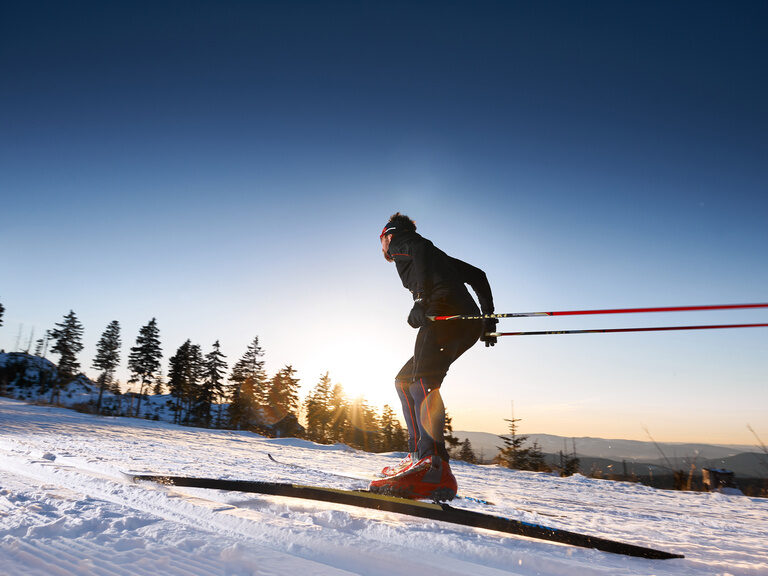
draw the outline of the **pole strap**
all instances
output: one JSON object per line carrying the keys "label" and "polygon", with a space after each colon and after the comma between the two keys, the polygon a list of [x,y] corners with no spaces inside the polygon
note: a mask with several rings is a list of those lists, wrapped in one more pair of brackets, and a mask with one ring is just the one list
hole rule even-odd
{"label": "pole strap", "polygon": [[691,306],[656,307],[644,308],[630,308],[562,311],[532,312],[507,313],[478,315],[427,316],[431,320],[435,321],[452,320],[470,320],[493,319],[520,317],[557,316],[584,315],[607,314],[634,313],[664,312],[699,311],[738,309],[768,308],[768,303],[755,303],[751,304],[738,304]]}
{"label": "pole strap", "polygon": [[545,331],[498,332],[485,334],[490,337],[513,336],[548,335],[577,334],[604,333],[640,332],[657,331],[694,330],[713,329],[747,328],[754,327],[768,327],[768,323],[756,323],[752,324],[735,324],[713,325],[676,326],[660,327],[622,328],[589,329],[573,330]]}

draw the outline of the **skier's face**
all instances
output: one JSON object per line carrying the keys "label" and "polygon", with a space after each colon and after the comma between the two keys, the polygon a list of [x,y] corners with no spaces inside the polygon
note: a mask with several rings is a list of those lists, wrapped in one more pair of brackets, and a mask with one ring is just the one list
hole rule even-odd
{"label": "skier's face", "polygon": [[382,235],[381,238],[382,251],[386,261],[391,262],[394,260],[391,257],[388,252],[390,243],[392,238],[392,234]]}

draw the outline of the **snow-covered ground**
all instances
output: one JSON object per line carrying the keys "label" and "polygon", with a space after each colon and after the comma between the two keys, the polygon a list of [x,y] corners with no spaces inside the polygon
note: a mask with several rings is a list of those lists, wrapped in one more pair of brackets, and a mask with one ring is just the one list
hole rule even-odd
{"label": "snow-covered ground", "polygon": [[768,500],[718,494],[662,491],[635,484],[589,479],[578,475],[568,478],[458,463],[454,467],[461,493],[494,501],[493,507],[461,499],[455,505],[683,554],[686,559],[644,560],[376,511],[271,496],[126,483],[120,471],[138,471],[317,484],[351,488],[365,486],[365,481],[300,470],[268,461],[269,452],[285,463],[299,463],[337,474],[363,477],[398,459],[398,454],[372,455],[340,446],[322,446],[295,439],[267,439],[250,433],[186,428],[161,422],[91,416],[64,409],[31,405],[0,397],[0,575],[148,575],[267,574],[474,575],[701,575],[768,575]]}

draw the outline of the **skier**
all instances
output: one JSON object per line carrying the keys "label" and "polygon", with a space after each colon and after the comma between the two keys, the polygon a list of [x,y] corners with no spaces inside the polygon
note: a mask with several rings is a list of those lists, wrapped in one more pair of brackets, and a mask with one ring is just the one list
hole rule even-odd
{"label": "skier", "polygon": [[483,314],[492,314],[494,310],[491,290],[486,275],[482,270],[446,254],[416,232],[416,225],[409,217],[398,212],[389,219],[380,236],[384,259],[394,263],[404,286],[412,292],[414,302],[408,318],[409,325],[418,329],[413,356],[405,364],[395,378],[395,386],[401,402],[409,436],[409,454],[396,465],[383,468],[380,479],[372,481],[369,488],[372,492],[417,499],[452,500],[456,493],[457,484],[449,466],[449,455],[444,444],[445,409],[439,390],[450,364],[480,339],[488,346],[494,346],[497,338],[487,335],[494,332],[497,319],[431,321],[428,316],[453,315],[479,315],[480,311],[465,285],[469,284],[476,294]]}

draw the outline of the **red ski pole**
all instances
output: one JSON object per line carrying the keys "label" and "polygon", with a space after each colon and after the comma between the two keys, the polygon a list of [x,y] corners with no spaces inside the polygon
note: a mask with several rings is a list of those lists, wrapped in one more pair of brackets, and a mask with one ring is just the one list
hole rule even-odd
{"label": "red ski pole", "polygon": [[663,307],[606,309],[536,312],[506,313],[501,314],[473,315],[429,316],[430,320],[438,321],[447,320],[467,320],[490,319],[521,317],[554,316],[586,315],[605,314],[636,313],[663,312],[698,311],[737,309],[768,308],[768,303],[756,303],[750,304],[707,305]]}
{"label": "red ski pole", "polygon": [[488,333],[487,336],[495,337],[508,336],[552,335],[571,334],[606,333],[636,332],[657,331],[691,330],[714,329],[740,328],[757,327],[768,327],[768,323],[756,323],[754,324],[736,324],[714,325],[675,326],[667,327],[617,328],[593,329],[547,331],[498,332]]}

